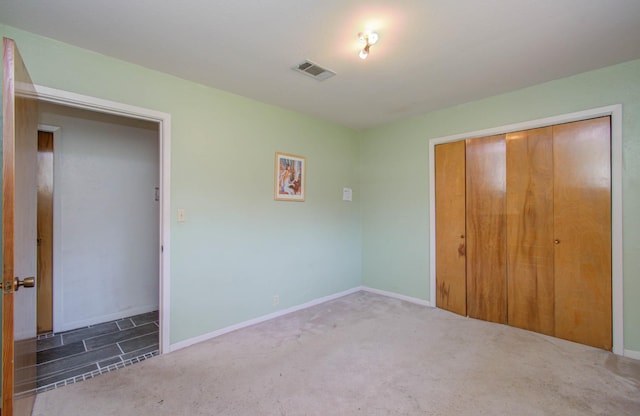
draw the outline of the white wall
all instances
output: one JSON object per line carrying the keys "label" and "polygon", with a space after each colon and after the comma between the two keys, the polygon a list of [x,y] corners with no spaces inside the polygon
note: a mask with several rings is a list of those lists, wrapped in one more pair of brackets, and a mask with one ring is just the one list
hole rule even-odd
{"label": "white wall", "polygon": [[158,153],[158,129],[157,124],[42,103],[40,107],[40,124],[59,127],[55,135],[54,168],[54,332],[63,331],[158,309],[158,223],[159,207],[154,198],[154,190],[158,183],[159,168]]}

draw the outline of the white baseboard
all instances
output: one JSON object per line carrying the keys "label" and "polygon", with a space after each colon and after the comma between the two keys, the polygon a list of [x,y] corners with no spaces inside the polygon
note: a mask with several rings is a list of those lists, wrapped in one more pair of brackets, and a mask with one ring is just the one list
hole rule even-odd
{"label": "white baseboard", "polygon": [[[244,328],[273,319],[327,302],[361,291],[368,292],[405,301],[423,306],[434,307],[430,302],[425,300],[365,286],[359,286],[348,290],[320,298],[286,309],[243,322],[192,338],[170,345],[167,352],[173,352],[210,339]],[[628,350],[624,350],[623,355],[629,358],[640,360],[640,351]]]}
{"label": "white baseboard", "polygon": [[629,350],[625,349],[623,353],[624,356],[630,358],[638,360],[640,360],[640,351]]}
{"label": "white baseboard", "polygon": [[125,311],[100,316],[83,320],[64,323],[56,324],[54,321],[54,332],[58,333],[75,329],[112,321],[158,310],[158,305],[148,305],[146,306],[129,309]]}
{"label": "white baseboard", "polygon": [[399,294],[392,292],[377,289],[364,286],[360,288],[365,291],[380,295],[398,299],[412,303],[424,306],[433,307],[431,302],[421,299]]}
{"label": "white baseboard", "polygon": [[[385,291],[368,287],[362,286],[361,290],[377,294],[384,296],[395,298],[417,304],[425,306],[434,307],[430,302],[420,299],[398,294],[397,293]],[[633,359],[640,360],[640,351],[629,350],[625,349],[621,355]]]}
{"label": "white baseboard", "polygon": [[167,352],[172,352],[225,334],[260,323],[273,319],[301,310],[308,308],[330,301],[358,292],[363,288],[359,286],[354,288],[341,292],[313,300],[306,303],[289,308],[246,321],[227,327],[199,336],[175,343],[170,345]]}

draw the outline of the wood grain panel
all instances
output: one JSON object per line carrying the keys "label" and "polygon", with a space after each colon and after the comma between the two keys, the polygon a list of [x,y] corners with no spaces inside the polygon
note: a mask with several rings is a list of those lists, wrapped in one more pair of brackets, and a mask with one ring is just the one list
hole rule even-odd
{"label": "wood grain panel", "polygon": [[467,235],[467,312],[470,317],[501,323],[507,323],[506,237],[505,199],[506,185],[506,148],[505,135],[499,135],[483,138],[466,140],[466,191]]}
{"label": "wood grain panel", "polygon": [[509,325],[550,335],[554,334],[554,320],[553,207],[553,154],[552,127],[543,128],[507,134],[506,138],[507,176],[507,195],[506,199],[507,219],[507,271],[508,293],[508,321]]}
{"label": "wood grain panel", "polygon": [[[13,280],[14,260],[14,247],[13,243],[14,235],[14,171],[15,157],[14,153],[15,129],[15,90],[13,81],[14,77],[14,43],[7,39],[3,38],[3,138],[2,142],[3,150],[2,154],[3,160],[2,168],[3,174],[2,186],[3,190],[2,205],[2,234],[2,249],[3,271],[2,276],[3,286],[11,285]],[[3,288],[2,299],[2,403],[1,408],[5,415],[13,415],[13,399],[14,381],[13,377],[14,361],[14,348],[13,293],[7,293]]]}
{"label": "wood grain panel", "polygon": [[[33,84],[13,40],[3,37],[3,167],[2,222],[3,284],[8,287],[15,276],[21,279],[36,275],[36,191],[37,105]],[[30,379],[35,371],[36,297],[35,289],[24,288],[17,292],[3,291],[2,300],[2,415],[26,416],[31,414],[35,394],[24,393],[35,388],[35,381],[30,382],[15,378],[16,374],[21,374]]]}
{"label": "wood grain panel", "polygon": [[38,131],[37,190],[37,199],[38,267],[37,304],[37,330],[38,334],[53,331],[53,218],[53,165],[54,135],[50,132]]}
{"label": "wood grain panel", "polygon": [[465,141],[459,141],[435,146],[435,180],[436,216],[436,306],[461,315],[466,316],[466,257],[465,234],[466,215],[465,196]]}
{"label": "wood grain panel", "polygon": [[555,208],[554,229],[557,243],[554,247],[555,275],[555,330],[558,337],[608,350],[612,348],[611,297],[611,202],[610,117],[595,119],[553,126],[554,156],[554,196]]}

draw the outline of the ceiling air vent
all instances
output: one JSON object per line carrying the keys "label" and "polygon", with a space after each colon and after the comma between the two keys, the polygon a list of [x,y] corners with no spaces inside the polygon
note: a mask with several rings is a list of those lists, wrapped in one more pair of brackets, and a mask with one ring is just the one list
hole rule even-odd
{"label": "ceiling air vent", "polygon": [[293,69],[317,80],[322,81],[335,75],[336,73],[328,69],[322,67],[310,61],[306,60],[305,61],[292,68]]}

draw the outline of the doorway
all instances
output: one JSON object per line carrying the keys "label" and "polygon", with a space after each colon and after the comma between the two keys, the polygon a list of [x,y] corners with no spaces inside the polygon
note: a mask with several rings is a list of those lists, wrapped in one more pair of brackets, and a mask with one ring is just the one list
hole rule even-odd
{"label": "doorway", "polygon": [[[158,353],[159,248],[159,151],[157,123],[46,103],[40,103],[40,127],[51,131],[40,133],[42,148],[38,158],[46,166],[39,166],[40,178],[48,166],[54,180],[44,178],[42,189],[54,195],[39,192],[39,209],[50,206],[49,216],[39,212],[39,220],[48,217],[53,224],[39,224],[39,264],[43,266],[39,272],[39,288],[53,288],[48,297],[39,295],[38,388],[48,389],[51,385],[126,363],[130,360]],[[47,283],[46,265],[52,265],[54,279]],[[52,261],[47,261],[44,255],[48,246],[53,246]],[[53,141],[53,146],[43,146]]]}
{"label": "doorway", "polygon": [[157,124],[158,128],[159,158],[159,230],[159,276],[159,306],[158,315],[160,336],[159,337],[159,353],[162,354],[170,351],[170,323],[168,318],[170,313],[170,255],[171,251],[170,240],[170,214],[171,140],[171,115],[163,112],[74,93],[42,86],[35,85],[36,94],[39,101],[88,110],[93,112],[117,115],[128,118],[150,121]]}
{"label": "doorway", "polygon": [[[24,394],[33,389],[30,384],[21,384],[24,376],[30,374],[35,360],[36,314],[36,291],[22,291],[15,295],[19,287],[34,287],[37,278],[27,277],[36,275],[36,212],[37,106],[36,101],[53,103],[136,119],[150,121],[158,124],[159,162],[159,220],[158,225],[160,240],[156,249],[159,254],[159,305],[160,353],[168,351],[169,335],[169,300],[170,246],[169,242],[170,160],[170,115],[166,113],[48,88],[33,85],[12,39],[3,38],[3,65],[7,87],[3,108],[3,169],[4,188],[3,205],[8,209],[3,209],[4,252],[9,255],[3,256],[5,275],[3,279],[3,315],[2,410],[12,413],[12,409],[18,409],[20,414],[30,413],[34,395]],[[16,227],[21,232],[13,234]]]}

